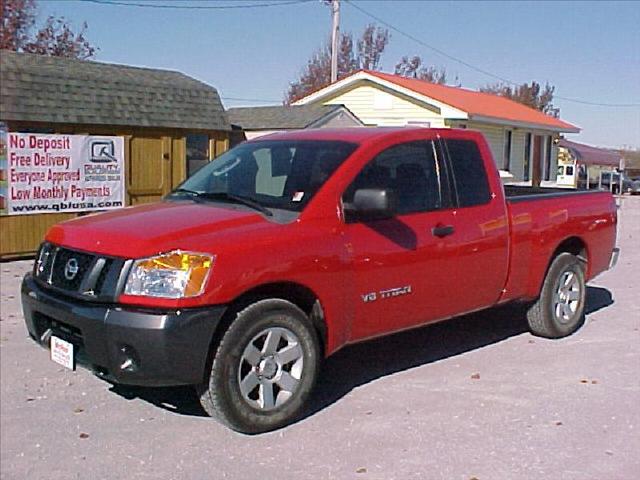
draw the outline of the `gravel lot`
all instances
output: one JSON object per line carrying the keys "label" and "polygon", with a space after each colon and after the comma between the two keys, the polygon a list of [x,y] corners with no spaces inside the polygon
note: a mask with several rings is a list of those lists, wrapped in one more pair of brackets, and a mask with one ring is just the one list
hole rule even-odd
{"label": "gravel lot", "polygon": [[592,281],[588,294],[588,322],[577,334],[562,340],[544,340],[528,334],[519,310],[512,308],[489,311],[345,349],[327,363],[310,412],[304,420],[282,430],[258,436],[246,436],[229,431],[205,416],[190,388],[148,389],[113,387],[83,370],[68,372],[50,361],[47,353],[28,338],[20,310],[19,287],[22,276],[32,265],[27,261],[0,264],[1,286],[0,359],[1,363],[0,472],[1,479],[251,479],[256,478],[305,479],[593,479],[601,480],[638,479],[640,470],[640,197],[624,198],[621,203],[619,241],[623,253],[617,268]]}

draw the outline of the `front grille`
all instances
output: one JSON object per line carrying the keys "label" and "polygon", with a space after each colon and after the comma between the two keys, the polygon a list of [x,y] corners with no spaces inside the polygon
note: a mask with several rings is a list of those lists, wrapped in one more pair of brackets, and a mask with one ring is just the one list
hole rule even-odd
{"label": "front grille", "polygon": [[95,291],[99,292],[102,291],[113,263],[113,259],[106,259],[103,267],[100,272],[95,284]]}
{"label": "front grille", "polygon": [[114,301],[117,294],[118,286],[121,282],[122,276],[126,273],[124,267],[128,263],[121,259],[101,256],[44,243],[40,248],[34,268],[34,275],[37,280],[49,287],[64,294],[74,296],[101,301]]}
{"label": "front grille", "polygon": [[53,268],[51,276],[51,284],[61,289],[75,292],[79,290],[83,281],[90,273],[96,259],[94,255],[82,253],[62,248],[60,248],[57,252],[53,261]]}

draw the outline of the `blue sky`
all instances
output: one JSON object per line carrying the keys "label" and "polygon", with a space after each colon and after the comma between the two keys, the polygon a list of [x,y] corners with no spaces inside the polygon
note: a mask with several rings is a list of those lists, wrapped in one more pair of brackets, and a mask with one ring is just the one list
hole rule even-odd
{"label": "blue sky", "polygon": [[[477,67],[516,82],[535,81],[553,83],[559,96],[606,104],[640,104],[640,2],[469,2],[357,1],[359,6],[396,27],[449,54]],[[95,60],[142,66],[179,70],[218,88],[226,107],[280,103],[290,81],[296,78],[312,52],[326,40],[330,31],[330,9],[319,0],[298,4],[265,8],[218,10],[173,10],[106,5],[68,0],[40,0],[41,18],[49,14],[66,16],[76,28],[87,20],[89,40],[100,48]],[[562,118],[581,127],[583,133],[569,137],[593,145],[640,148],[640,107],[612,107],[592,106],[556,99]],[[464,87],[475,89],[495,80],[439,54],[393,31],[382,61],[383,70],[390,71],[403,55],[420,55],[426,62],[446,68],[452,77],[457,74]],[[341,12],[341,30],[358,34],[372,19],[343,0]],[[276,0],[221,1],[210,3],[193,1],[163,0],[159,4],[202,5],[235,5],[257,3],[271,3]],[[257,99],[265,102],[232,100],[232,98]]]}

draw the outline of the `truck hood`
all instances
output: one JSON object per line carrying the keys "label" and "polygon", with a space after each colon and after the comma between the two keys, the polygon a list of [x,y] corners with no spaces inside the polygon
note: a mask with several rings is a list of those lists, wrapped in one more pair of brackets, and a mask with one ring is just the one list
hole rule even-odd
{"label": "truck hood", "polygon": [[46,240],[67,247],[105,255],[129,258],[139,258],[178,248],[186,250],[211,244],[212,237],[224,237],[226,232],[233,230],[234,236],[242,231],[266,228],[277,229],[283,226],[269,221],[260,214],[232,207],[208,203],[195,203],[189,200],[172,202],[168,201],[125,208],[116,211],[85,216],[55,225],[47,233]]}

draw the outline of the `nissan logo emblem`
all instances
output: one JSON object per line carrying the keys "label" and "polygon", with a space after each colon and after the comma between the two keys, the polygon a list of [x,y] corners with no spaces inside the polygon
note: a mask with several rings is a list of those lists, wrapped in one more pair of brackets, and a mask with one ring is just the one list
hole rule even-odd
{"label": "nissan logo emblem", "polygon": [[70,258],[67,262],[65,266],[64,273],[66,279],[69,280],[73,280],[77,274],[79,269],[78,262],[75,258]]}

